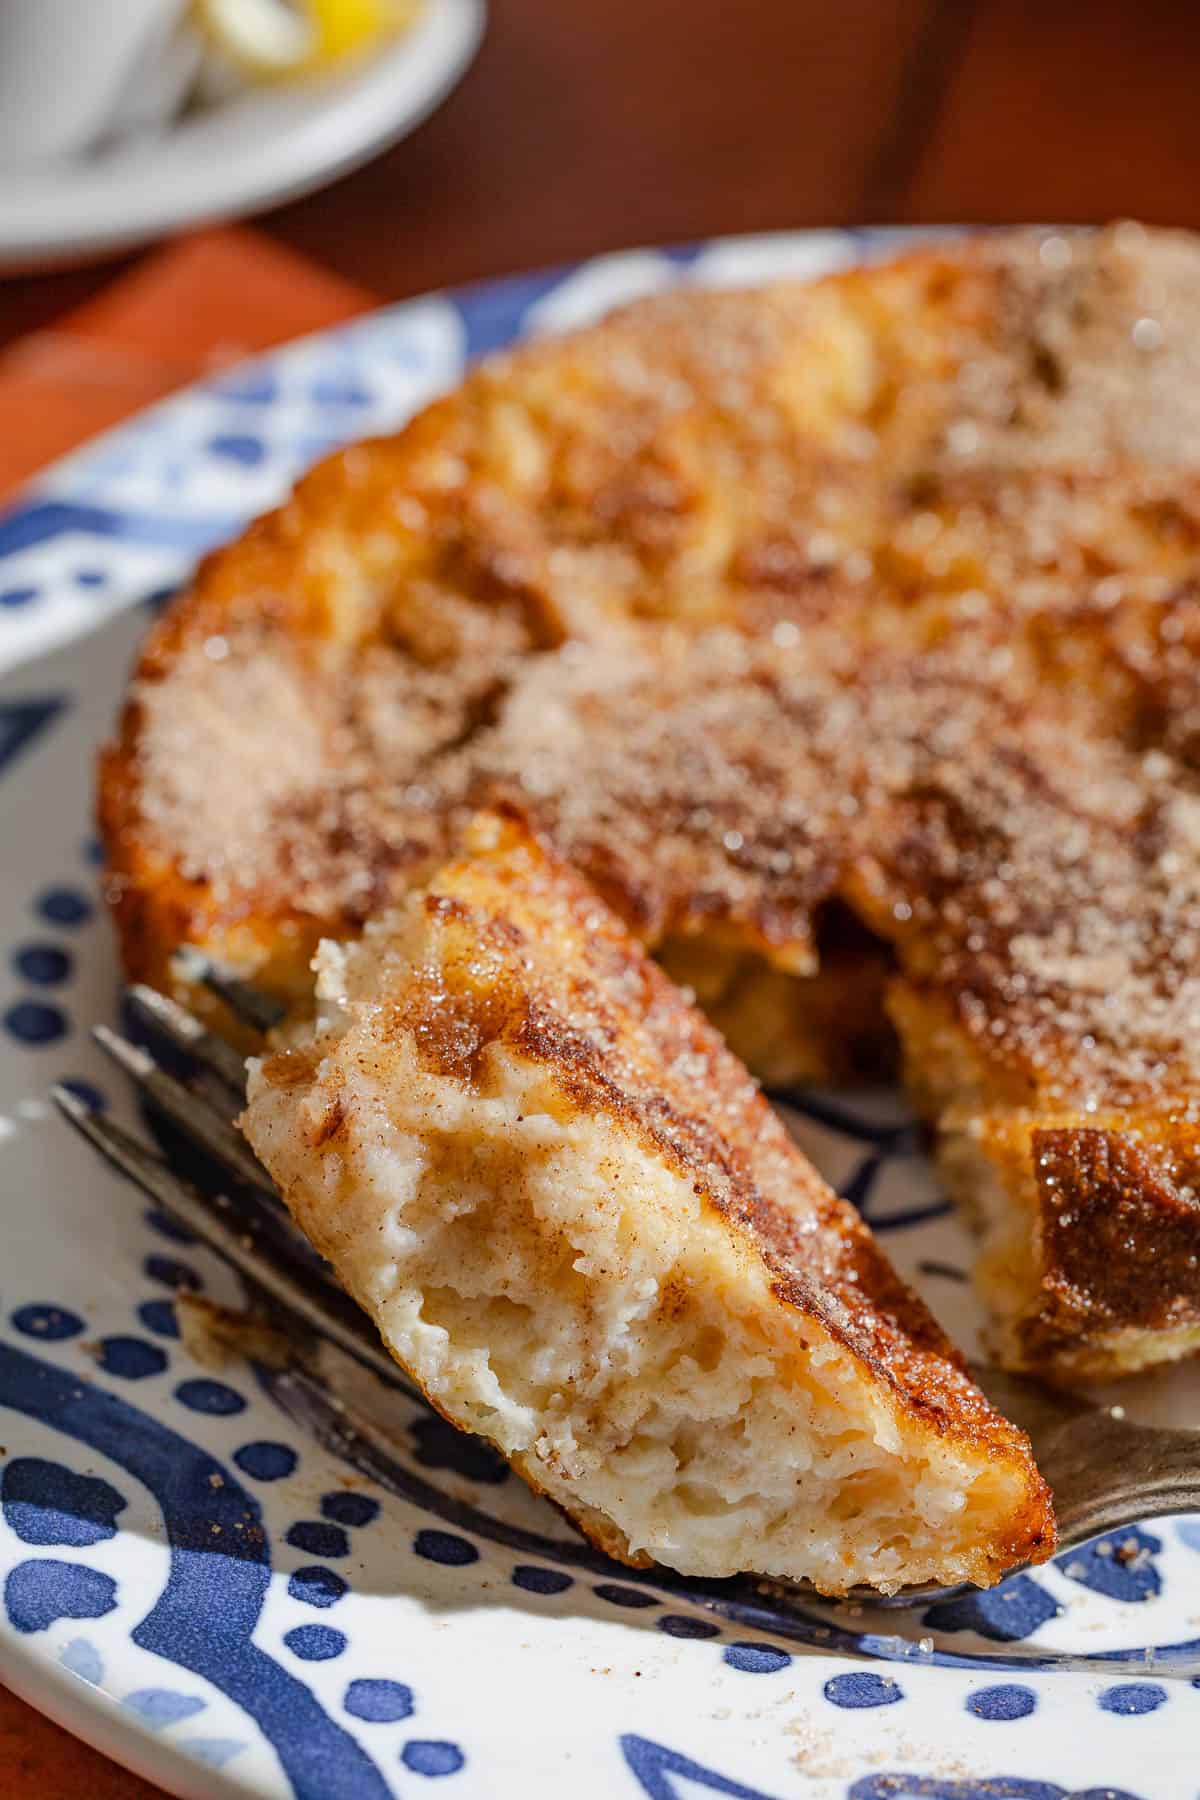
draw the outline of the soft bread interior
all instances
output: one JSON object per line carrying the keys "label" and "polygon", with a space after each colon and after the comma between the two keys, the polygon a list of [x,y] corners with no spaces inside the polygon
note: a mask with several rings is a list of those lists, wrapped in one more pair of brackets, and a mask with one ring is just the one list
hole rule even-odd
{"label": "soft bread interior", "polygon": [[[1020,1555],[1037,1554],[1032,1464],[914,1408],[812,1311],[786,1301],[752,1234],[714,1208],[702,1182],[650,1148],[612,1112],[581,1106],[565,1069],[525,1054],[501,1037],[479,1043],[477,1016],[462,1025],[472,1053],[458,1064],[428,1056],[429,1018],[410,1007],[410,976],[443,996],[440,935],[420,895],[347,950],[326,943],[319,956],[319,1018],[291,1051],[252,1067],[245,1129],[302,1227],[378,1325],[390,1349],[447,1417],[490,1440],[606,1548],[629,1559],[651,1558],[696,1576],[745,1572],[812,1581],[831,1594],[862,1582],[887,1591],[915,1582],[992,1581]],[[804,1187],[797,1183],[796,1206],[803,1231]],[[948,1363],[944,1377],[971,1389]],[[836,1319],[838,1295],[822,1297]]]}

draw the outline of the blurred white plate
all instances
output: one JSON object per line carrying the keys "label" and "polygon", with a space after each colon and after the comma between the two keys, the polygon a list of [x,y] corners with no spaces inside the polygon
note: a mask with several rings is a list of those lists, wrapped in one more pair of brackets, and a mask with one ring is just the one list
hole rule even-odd
{"label": "blurred white plate", "polygon": [[185,226],[271,207],[330,182],[415,128],[440,101],[469,64],[482,35],[486,0],[428,0],[414,28],[368,60],[343,72],[288,85],[264,88],[189,116],[165,132],[146,133],[95,156],[0,172],[0,267],[7,270],[81,260],[112,253]]}

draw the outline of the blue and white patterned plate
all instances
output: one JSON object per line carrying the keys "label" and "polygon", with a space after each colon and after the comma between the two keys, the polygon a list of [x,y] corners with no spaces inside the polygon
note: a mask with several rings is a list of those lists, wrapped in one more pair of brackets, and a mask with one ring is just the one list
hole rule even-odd
{"label": "blue and white patterned plate", "polygon": [[[459,375],[465,358],[527,332],[583,321],[617,301],[675,282],[740,283],[782,272],[811,274],[880,248],[880,237],[819,233],[637,253],[402,306],[304,342],[173,399],[53,469],[0,527],[0,963],[0,1161],[4,1220],[0,1269],[0,1672],[12,1687],[88,1739],[178,1795],[359,1800],[443,1790],[451,1800],[687,1800],[706,1792],[752,1800],[1174,1798],[1197,1788],[1188,1769],[1200,1731],[1200,1520],[1164,1521],[1085,1548],[990,1592],[913,1613],[775,1600],[748,1582],[702,1586],[607,1565],[476,1445],[406,1401],[376,1392],[395,1426],[402,1492],[383,1492],[325,1452],[291,1417],[267,1374],[237,1360],[217,1369],[196,1362],[178,1335],[177,1296],[186,1289],[236,1301],[235,1284],[214,1259],[95,1163],[44,1102],[56,1078],[97,1089],[119,1115],[130,1107],[87,1039],[90,1022],[111,1015],[117,979],[89,827],[92,749],[107,726],[146,611],[185,576],[197,554],[279,497],[300,470],[333,442],[392,426]],[[796,1128],[820,1165],[862,1208],[961,1343],[975,1332],[966,1250],[895,1099],[802,1096]],[[1122,1399],[1177,1419],[1196,1416],[1196,1377],[1181,1369]]]}

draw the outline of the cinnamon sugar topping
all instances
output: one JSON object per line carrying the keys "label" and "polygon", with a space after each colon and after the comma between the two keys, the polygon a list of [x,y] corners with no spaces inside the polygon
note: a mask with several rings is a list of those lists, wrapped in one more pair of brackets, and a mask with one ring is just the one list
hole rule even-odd
{"label": "cinnamon sugar topping", "polygon": [[282,512],[210,563],[150,640],[103,783],[103,812],[129,962],[154,976],[181,935],[243,944],[298,986],[317,934],[352,932],[444,854],[474,806],[513,802],[653,946],[696,940],[730,965],[727,1000],[752,954],[799,976],[817,966],[822,911],[835,901],[886,943],[910,990],[940,1008],[1005,1106],[1195,1119],[1200,1043],[1200,249],[1190,238],[1120,229],[1100,234],[1010,234],[921,253],[890,265],[751,293],[666,293],[580,333],[493,358],[395,440],[361,448],[320,468]]}

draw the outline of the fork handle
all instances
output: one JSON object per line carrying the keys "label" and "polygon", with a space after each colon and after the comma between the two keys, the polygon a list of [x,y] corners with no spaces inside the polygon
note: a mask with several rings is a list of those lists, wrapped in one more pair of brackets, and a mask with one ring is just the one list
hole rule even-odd
{"label": "fork handle", "polygon": [[1099,1408],[1062,1424],[1038,1444],[1038,1463],[1052,1490],[1063,1547],[1150,1517],[1200,1511],[1200,1431],[1165,1429],[1130,1424]]}

